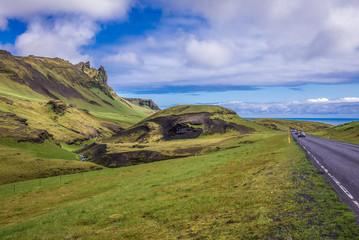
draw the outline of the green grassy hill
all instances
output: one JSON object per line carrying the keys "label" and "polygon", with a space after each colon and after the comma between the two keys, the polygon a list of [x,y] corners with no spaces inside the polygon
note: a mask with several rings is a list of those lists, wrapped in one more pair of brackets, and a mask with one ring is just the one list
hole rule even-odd
{"label": "green grassy hill", "polygon": [[[17,181],[47,175],[42,170],[37,174],[38,165],[28,160],[26,173],[22,171],[15,172],[20,167],[13,167],[5,169],[11,159],[13,166],[21,166],[26,154],[26,160],[38,158],[50,166],[47,176],[69,172],[87,170],[95,164],[77,162],[80,157],[70,151],[67,157],[63,158],[60,152],[77,149],[84,145],[83,141],[100,139],[108,137],[133,125],[155,112],[151,109],[138,106],[129,102],[115,94],[111,87],[107,86],[107,74],[103,67],[96,69],[90,67],[89,63],[82,63],[74,65],[67,61],[57,58],[49,58],[32,56],[26,57],[16,57],[5,51],[0,50],[0,146],[2,151],[0,175],[13,176],[9,178],[2,178],[1,182]],[[47,158],[39,158],[37,153],[26,151],[16,145],[24,141],[32,148],[37,149],[40,154],[48,152],[48,146],[44,142],[53,142],[51,146],[53,155]],[[12,153],[12,157],[5,160],[5,156]],[[30,170],[32,164],[34,173]],[[57,162],[49,159],[57,159]]]}
{"label": "green grassy hill", "polygon": [[359,144],[359,121],[355,121],[337,126],[334,127],[324,131],[320,131],[314,132],[311,134],[324,138],[328,138],[334,140],[347,142],[357,144]]}
{"label": "green grassy hill", "polygon": [[282,119],[262,118],[258,118],[256,119],[249,119],[249,121],[251,121],[255,123],[274,130],[281,131],[288,131],[290,128],[299,130],[308,131],[319,131],[328,129],[334,126],[331,125],[317,122],[306,121],[300,120],[288,120]]}
{"label": "green grassy hill", "polygon": [[240,117],[233,111],[222,107],[205,105],[184,105],[170,108],[160,111],[143,120],[132,127],[116,134],[95,144],[90,145],[78,152],[85,155],[90,160],[107,167],[118,167],[187,156],[199,155],[228,148],[234,148],[239,146],[243,137],[250,134],[261,131],[269,131],[268,129],[244,119]]}

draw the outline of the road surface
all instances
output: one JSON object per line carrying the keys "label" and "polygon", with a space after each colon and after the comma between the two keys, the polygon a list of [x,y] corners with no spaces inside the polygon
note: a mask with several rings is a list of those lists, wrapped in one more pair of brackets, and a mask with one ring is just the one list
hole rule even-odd
{"label": "road surface", "polygon": [[298,138],[292,131],[292,134],[298,144],[300,144],[306,152],[308,157],[312,160],[315,166],[324,173],[327,179],[332,185],[336,191],[341,197],[343,201],[347,203],[354,213],[356,213],[359,217],[359,145],[335,141],[311,136],[302,137]]}

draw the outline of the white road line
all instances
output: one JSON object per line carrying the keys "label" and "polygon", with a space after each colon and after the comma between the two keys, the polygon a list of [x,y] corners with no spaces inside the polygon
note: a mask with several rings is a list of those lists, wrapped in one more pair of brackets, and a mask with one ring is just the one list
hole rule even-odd
{"label": "white road line", "polygon": [[353,195],[341,184],[339,180],[338,180],[325,168],[311,152],[305,147],[300,143],[299,143],[302,147],[302,148],[306,150],[306,151],[315,161],[319,166],[321,168],[325,171],[325,172],[337,185],[353,202],[359,209],[359,202],[355,200],[354,199]]}

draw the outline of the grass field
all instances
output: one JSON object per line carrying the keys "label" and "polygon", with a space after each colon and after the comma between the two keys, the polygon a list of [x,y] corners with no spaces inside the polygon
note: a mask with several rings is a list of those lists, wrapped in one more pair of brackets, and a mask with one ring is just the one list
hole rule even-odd
{"label": "grass field", "polygon": [[90,162],[81,162],[77,160],[82,159],[76,154],[69,150],[75,150],[75,145],[66,145],[62,148],[58,146],[53,142],[48,140],[41,144],[26,142],[20,142],[20,143],[10,139],[0,139],[0,184],[10,183],[32,179],[41,178],[59,175],[90,171],[98,169],[102,169],[102,167]]}
{"label": "grass field", "polygon": [[359,239],[358,227],[355,221],[355,216],[342,204],[330,186],[305,157],[297,145],[288,143],[287,133],[267,133],[255,134],[245,137],[239,147],[218,151],[203,155],[151,163],[149,164],[64,176],[62,180],[58,177],[43,179],[40,186],[39,180],[16,183],[16,192],[12,184],[0,185],[0,239]]}

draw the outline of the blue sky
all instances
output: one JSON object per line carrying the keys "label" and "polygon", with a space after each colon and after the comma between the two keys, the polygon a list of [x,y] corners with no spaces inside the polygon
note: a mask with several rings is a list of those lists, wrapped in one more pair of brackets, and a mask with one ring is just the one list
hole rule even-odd
{"label": "blue sky", "polygon": [[342,117],[359,118],[359,1],[323,0],[319,1],[293,0],[171,0],[65,0],[56,2],[44,0],[0,0],[0,48],[19,56],[35,55],[64,58],[73,63],[89,60],[94,67],[104,66],[108,73],[109,83],[120,96],[129,97],[151,98],[162,108],[180,104],[215,104],[234,109],[241,117]]}

